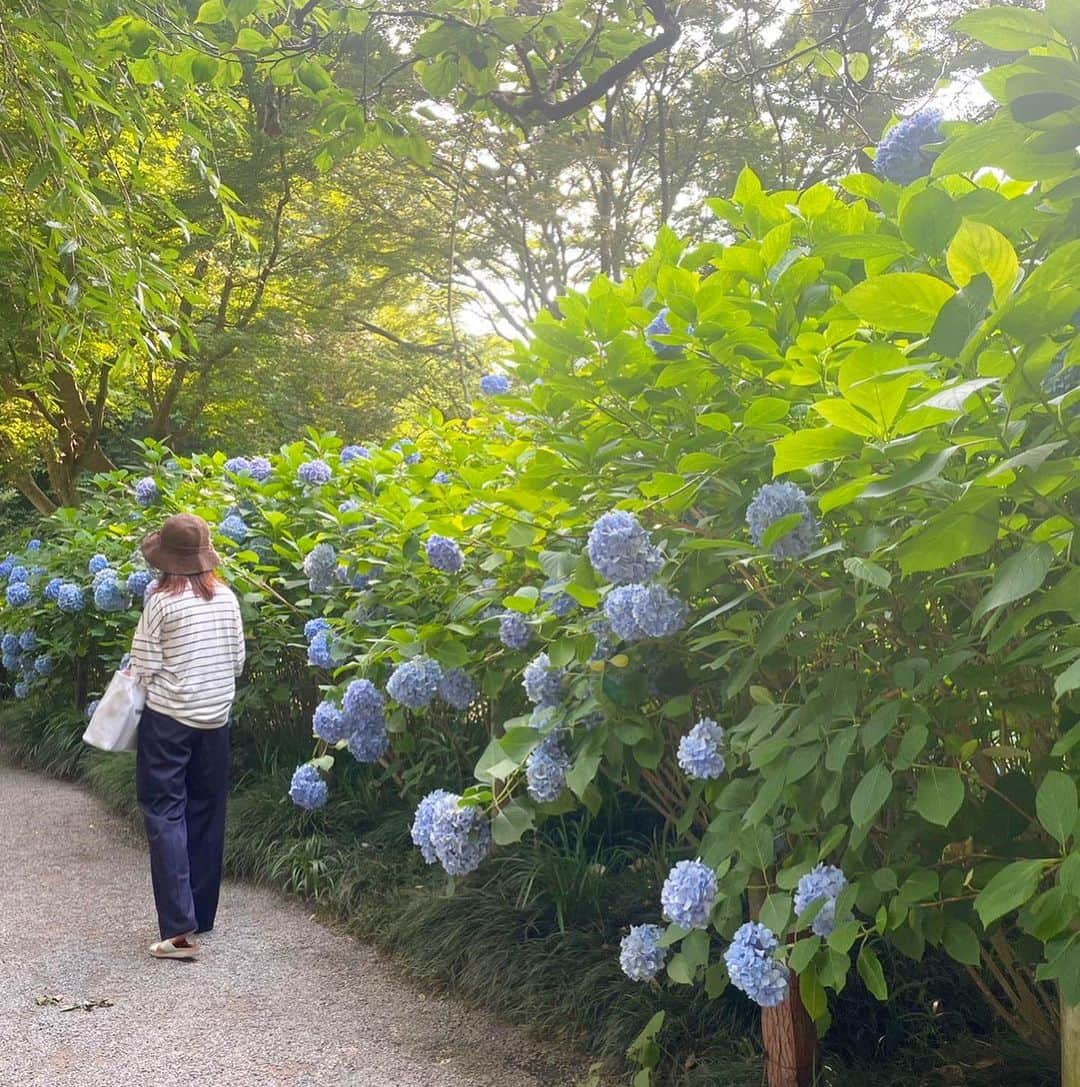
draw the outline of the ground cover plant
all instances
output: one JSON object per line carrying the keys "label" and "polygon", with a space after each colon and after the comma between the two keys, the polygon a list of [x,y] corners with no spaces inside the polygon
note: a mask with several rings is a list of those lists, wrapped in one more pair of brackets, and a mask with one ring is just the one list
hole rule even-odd
{"label": "ground cover plant", "polygon": [[[850,985],[891,1000],[883,961],[952,959],[1000,1022],[1045,1051],[1072,1036],[1080,995],[1080,855],[1076,852],[1080,586],[1075,547],[1080,379],[1076,126],[1080,111],[1079,31],[1069,8],[1052,4],[1046,13],[992,7],[965,17],[960,27],[991,46],[1028,47],[984,79],[1000,109],[978,127],[926,116],[895,126],[878,149],[879,171],[798,191],[767,192],[748,168],[730,198],[709,200],[716,224],[708,238],[661,233],[652,257],[620,284],[601,277],[536,320],[505,373],[486,378],[469,419],[427,415],[392,445],[362,447],[316,431],[268,458],[256,450],[179,458],[147,441],[140,470],[103,473],[80,508],[60,510],[5,563],[4,656],[16,699],[60,690],[80,712],[121,657],[152,574],[137,560],[136,541],[171,510],[198,512],[212,524],[252,629],[252,678],[236,707],[241,721],[311,713],[313,735],[287,786],[297,808],[330,813],[358,765],[408,799],[418,858],[469,887],[570,814],[646,806],[675,841],[657,891],[610,954],[629,978],[760,1006],[770,1083],[807,1083]],[[633,1046],[641,1086],[661,1060],[662,1007]],[[1077,1053],[1065,1046],[1065,1082],[1074,1087]]]}

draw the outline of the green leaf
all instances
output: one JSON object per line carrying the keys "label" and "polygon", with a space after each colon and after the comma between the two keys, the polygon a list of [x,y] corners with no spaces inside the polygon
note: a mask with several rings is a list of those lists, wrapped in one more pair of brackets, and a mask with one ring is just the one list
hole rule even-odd
{"label": "green leaf", "polygon": [[1076,783],[1069,775],[1060,771],[1049,771],[1043,781],[1036,795],[1036,813],[1040,823],[1058,842],[1064,849],[1075,828],[1080,808]]}
{"label": "green leaf", "polygon": [[888,999],[888,988],[880,962],[875,953],[868,944],[864,943],[860,950],[857,961],[857,968],[860,976],[869,990],[878,1000],[883,1002]]}
{"label": "green leaf", "polygon": [[827,996],[814,968],[808,968],[799,975],[799,991],[804,1007],[813,1020],[817,1021],[824,1017],[828,1010]]}
{"label": "green leaf", "polygon": [[851,797],[850,810],[854,823],[860,827],[869,825],[891,794],[893,786],[891,773],[883,764],[877,764],[860,780]]}
{"label": "green leaf", "polygon": [[976,898],[975,907],[983,926],[987,927],[998,919],[1028,902],[1036,893],[1044,870],[1049,862],[1045,860],[1021,860],[1007,865],[994,876]]}
{"label": "green leaf", "polygon": [[908,488],[939,478],[944,469],[957,450],[958,446],[950,446],[892,474],[886,478],[869,485],[861,493],[860,498],[878,498],[887,497]]}
{"label": "green leaf", "polygon": [[965,923],[951,919],[947,919],[942,940],[945,951],[955,960],[966,965],[978,966],[981,960],[979,939],[973,929]]}
{"label": "green leaf", "polygon": [[1053,38],[1053,28],[1048,20],[1042,13],[1017,7],[995,6],[980,10],[968,12],[953,24],[953,29],[970,36],[997,50],[1018,51],[1045,44]]}
{"label": "green leaf", "polygon": [[535,823],[535,815],[532,810],[523,806],[519,801],[515,800],[505,808],[498,812],[492,821],[492,836],[495,843],[501,845],[508,845],[519,841],[528,830],[532,829]]}
{"label": "green leaf", "polygon": [[837,427],[822,427],[803,430],[785,436],[774,443],[773,475],[777,476],[809,467],[823,462],[841,459],[859,452],[863,444],[859,437]]}
{"label": "green leaf", "polygon": [[788,958],[788,965],[797,974],[801,974],[809,964],[820,947],[821,943],[821,937],[814,935],[800,940],[791,947]]}
{"label": "green leaf", "polygon": [[942,280],[924,273],[899,272],[870,277],[852,288],[842,299],[843,304],[858,317],[875,328],[885,331],[927,333],[931,330],[942,308],[957,292]]}
{"label": "green leaf", "polygon": [[958,771],[952,768],[930,767],[919,776],[918,786],[913,808],[923,819],[938,826],[947,827],[962,806],[965,793],[963,781]]}
{"label": "green leaf", "polygon": [[904,239],[925,255],[935,256],[943,251],[959,227],[961,215],[954,201],[941,188],[929,187],[916,193],[901,206],[899,217],[899,228]]}
{"label": "green leaf", "polygon": [[970,494],[966,499],[932,518],[916,534],[896,550],[902,572],[906,574],[947,568],[962,558],[984,553],[996,542],[998,531],[998,499],[992,495]]}
{"label": "green leaf", "polygon": [[260,53],[269,48],[270,42],[258,31],[250,27],[242,27],[238,33],[235,45],[236,50],[256,53]]}
{"label": "green leaf", "polygon": [[1058,875],[1059,884],[1075,897],[1080,899],[1080,852],[1073,852],[1068,855],[1061,864]]}
{"label": "green leaf", "polygon": [[332,81],[326,70],[316,61],[307,61],[298,67],[297,76],[299,82],[313,92],[318,93],[329,89],[332,85]]}
{"label": "green leaf", "polygon": [[684,984],[688,985],[693,983],[695,972],[685,956],[680,953],[672,956],[667,965],[667,974],[669,979],[676,984]]}
{"label": "green leaf", "polygon": [[[1071,664],[1067,669],[1058,676],[1055,682],[1055,698],[1059,699],[1068,692],[1080,687],[1080,658]],[[1076,726],[1079,730],[1080,726]]]}
{"label": "green leaf", "polygon": [[973,620],[977,620],[991,611],[1022,598],[1040,588],[1050,569],[1054,558],[1053,548],[1047,542],[1036,546],[1024,548],[1004,561],[998,569],[990,589],[973,611]]}
{"label": "green leaf", "polygon": [[964,218],[948,249],[946,259],[950,274],[958,285],[963,287],[980,274],[986,274],[994,284],[995,296],[999,303],[1012,292],[1019,274],[1019,260],[1013,247],[1006,237],[989,225]]}
{"label": "green leaf", "polygon": [[767,897],[759,912],[758,921],[777,935],[782,935],[792,915],[792,895],[783,893],[773,893]]}
{"label": "green leaf", "polygon": [[226,11],[222,0],[208,0],[199,7],[195,20],[196,24],[215,24],[224,21],[226,17]]}
{"label": "green leaf", "polygon": [[577,757],[566,778],[566,783],[575,795],[581,798],[589,784],[594,780],[602,758],[602,752],[592,753],[583,750]]}

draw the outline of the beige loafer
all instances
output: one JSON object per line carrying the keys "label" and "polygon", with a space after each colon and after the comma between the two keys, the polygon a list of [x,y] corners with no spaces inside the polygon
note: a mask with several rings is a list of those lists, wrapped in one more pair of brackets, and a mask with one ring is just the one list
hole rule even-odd
{"label": "beige loafer", "polygon": [[[152,957],[167,959],[195,959],[197,952],[197,946],[187,937],[177,937],[160,941],[151,945],[149,950]],[[176,941],[182,939],[187,940],[187,946],[178,945]]]}

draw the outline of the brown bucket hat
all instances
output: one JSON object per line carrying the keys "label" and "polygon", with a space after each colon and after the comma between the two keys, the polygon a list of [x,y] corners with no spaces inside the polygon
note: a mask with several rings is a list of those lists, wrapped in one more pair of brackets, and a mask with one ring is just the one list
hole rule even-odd
{"label": "brown bucket hat", "polygon": [[159,530],[146,536],[140,545],[141,552],[151,566],[165,573],[184,575],[191,575],[211,571],[219,567],[221,560],[211,543],[209,527],[202,518],[191,514],[178,514],[168,518]]}

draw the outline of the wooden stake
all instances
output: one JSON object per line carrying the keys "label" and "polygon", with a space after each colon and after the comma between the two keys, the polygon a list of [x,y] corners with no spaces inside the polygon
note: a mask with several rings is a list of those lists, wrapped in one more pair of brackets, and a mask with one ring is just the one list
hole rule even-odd
{"label": "wooden stake", "polygon": [[818,1048],[816,1032],[813,1023],[802,1002],[799,992],[798,979],[793,976],[787,998],[782,1004],[772,1008],[763,1008],[761,1014],[762,1033],[766,1055],[766,1073],[769,1087],[813,1087],[816,1076]]}

